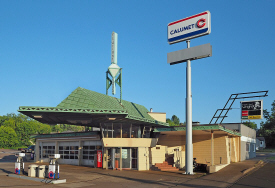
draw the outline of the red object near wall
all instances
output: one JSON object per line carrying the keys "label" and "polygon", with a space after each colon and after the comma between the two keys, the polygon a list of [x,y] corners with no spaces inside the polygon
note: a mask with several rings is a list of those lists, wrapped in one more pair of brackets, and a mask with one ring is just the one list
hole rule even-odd
{"label": "red object near wall", "polygon": [[97,150],[97,168],[102,168],[102,150]]}

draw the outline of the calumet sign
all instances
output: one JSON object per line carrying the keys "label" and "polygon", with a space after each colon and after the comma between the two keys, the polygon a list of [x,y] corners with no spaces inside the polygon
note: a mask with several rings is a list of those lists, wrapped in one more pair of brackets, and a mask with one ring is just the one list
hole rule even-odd
{"label": "calumet sign", "polygon": [[180,20],[172,22],[168,24],[168,43],[171,44],[187,40],[201,36],[210,34],[211,30],[211,19],[209,10],[204,12],[200,13]]}

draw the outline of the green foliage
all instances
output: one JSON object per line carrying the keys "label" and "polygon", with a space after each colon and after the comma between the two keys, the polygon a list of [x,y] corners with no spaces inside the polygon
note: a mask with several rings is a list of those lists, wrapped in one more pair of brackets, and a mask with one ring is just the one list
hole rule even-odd
{"label": "green foliage", "polygon": [[275,145],[275,100],[272,104],[272,107],[270,112],[269,112],[266,110],[264,110],[264,117],[266,120],[265,122],[261,122],[261,126],[257,133],[260,137],[261,136],[265,137],[266,145],[268,147],[274,147]]}
{"label": "green foliage", "polygon": [[244,123],[243,121],[243,124],[255,130],[257,129],[257,124],[254,122],[245,121]]}
{"label": "green foliage", "polygon": [[166,123],[169,123],[169,126],[182,126],[183,124],[184,123],[180,123],[180,119],[175,115],[173,115],[171,119],[167,118],[166,121]]}
{"label": "green foliage", "polygon": [[34,139],[30,139],[30,136],[34,134],[50,134],[51,132],[55,132],[60,133],[66,131],[71,131],[75,132],[84,131],[86,127],[82,126],[68,125],[64,124],[56,125],[51,126],[46,124],[41,123],[26,116],[21,114],[16,115],[16,114],[11,113],[4,116],[0,116],[0,148],[13,148],[23,146],[28,146],[35,142],[35,140]]}
{"label": "green foliage", "polygon": [[18,145],[18,141],[16,132],[10,127],[1,126],[0,129],[0,148],[11,147]]}

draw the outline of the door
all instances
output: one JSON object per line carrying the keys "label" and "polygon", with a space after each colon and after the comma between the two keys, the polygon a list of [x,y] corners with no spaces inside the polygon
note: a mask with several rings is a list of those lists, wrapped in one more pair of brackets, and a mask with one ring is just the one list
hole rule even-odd
{"label": "door", "polygon": [[131,167],[131,149],[129,148],[122,148],[122,168],[126,168],[130,169]]}
{"label": "door", "polygon": [[63,164],[65,164],[78,165],[79,158],[78,160],[79,154],[78,156],[79,148],[79,142],[60,142],[59,146],[59,150],[60,158],[58,161]]}

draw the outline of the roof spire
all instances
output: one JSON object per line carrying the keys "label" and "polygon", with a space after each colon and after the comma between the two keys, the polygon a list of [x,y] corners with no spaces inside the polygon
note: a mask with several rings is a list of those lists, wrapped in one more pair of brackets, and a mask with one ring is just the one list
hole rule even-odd
{"label": "roof spire", "polygon": [[[108,68],[108,69],[106,73],[106,95],[108,95],[108,90],[112,85],[112,94],[114,95],[116,94],[116,90],[115,85],[118,84],[116,85],[120,86],[120,102],[122,105],[122,68],[120,68],[117,64],[117,48],[118,34],[114,32],[112,32],[111,53],[111,64]],[[109,74],[110,76],[112,78],[109,78]]]}

